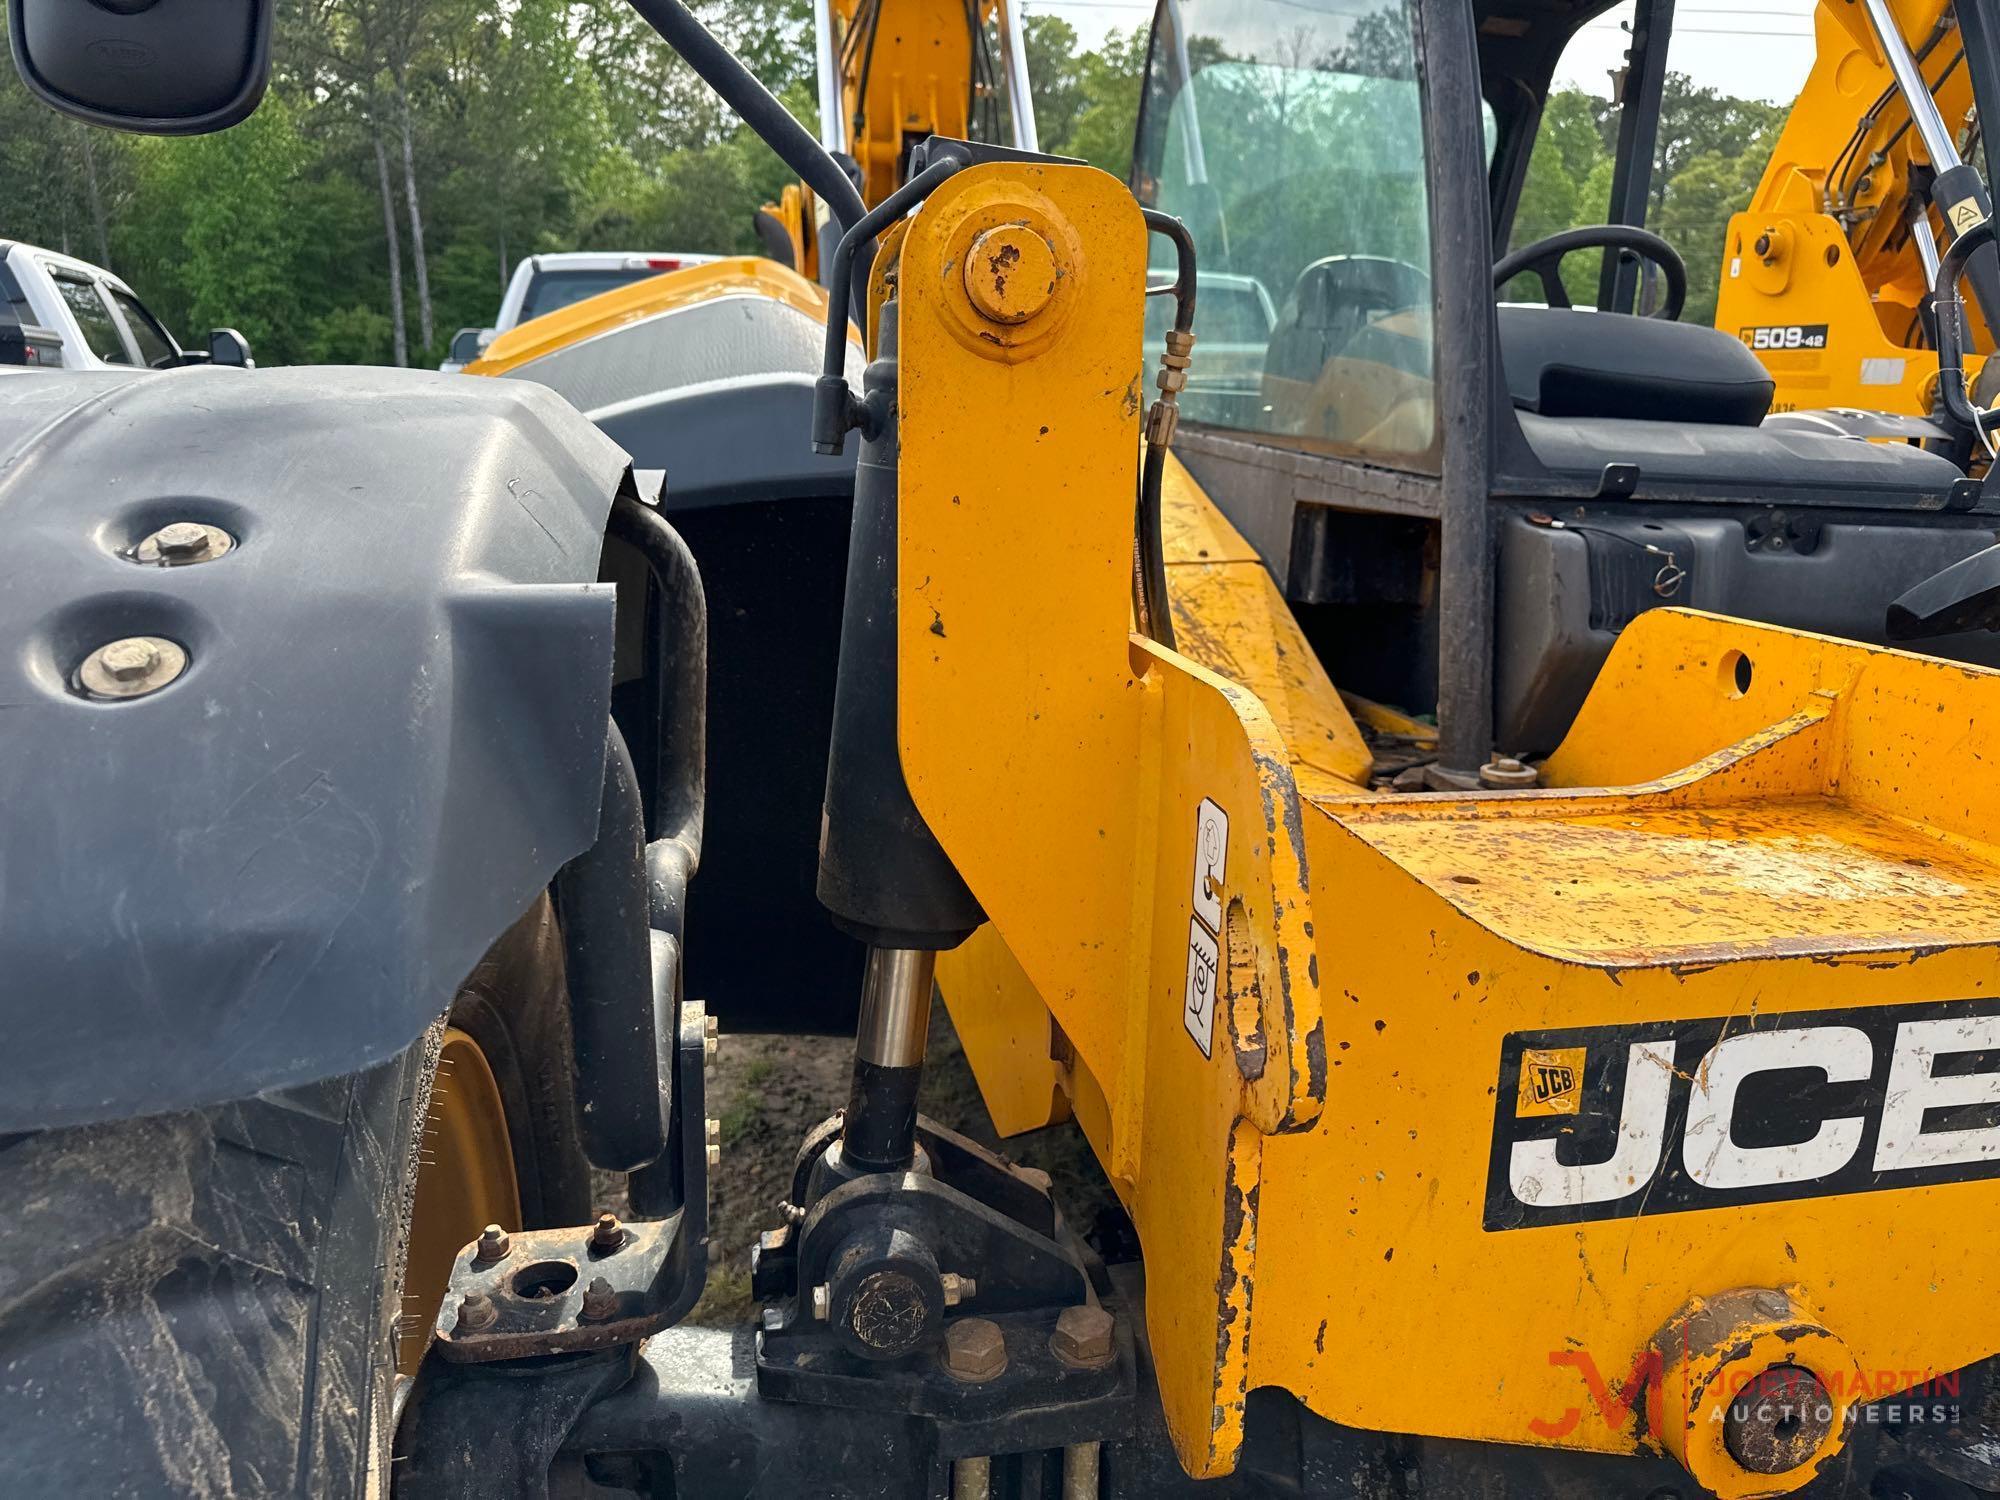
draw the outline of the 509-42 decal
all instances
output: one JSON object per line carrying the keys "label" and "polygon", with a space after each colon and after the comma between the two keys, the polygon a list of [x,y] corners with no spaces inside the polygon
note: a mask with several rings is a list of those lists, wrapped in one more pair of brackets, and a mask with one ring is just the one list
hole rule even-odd
{"label": "509-42 decal", "polygon": [[1739,330],[1739,338],[1752,350],[1824,350],[1828,344],[1828,324],[1803,325],[1793,324],[1745,327]]}
{"label": "509-42 decal", "polygon": [[1516,1033],[1503,1040],[1484,1222],[1489,1231],[1899,1188],[2000,1176],[2000,1001],[1981,1000]]}

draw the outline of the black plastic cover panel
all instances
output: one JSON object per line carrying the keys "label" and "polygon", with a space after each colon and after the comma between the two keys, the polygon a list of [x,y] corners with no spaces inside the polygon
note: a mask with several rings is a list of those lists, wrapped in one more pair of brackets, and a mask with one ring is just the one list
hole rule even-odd
{"label": "black plastic cover panel", "polygon": [[[401,1051],[445,1008],[477,958],[594,833],[609,704],[614,597],[597,579],[604,516],[627,471],[623,452],[541,387],[412,372],[323,368],[247,372],[197,369],[158,373],[0,374],[0,746],[0,1132],[208,1104],[351,1071]],[[168,638],[188,652],[184,674],[145,697],[93,701],[72,687],[80,661],[103,642],[138,634]],[[238,543],[223,556],[177,568],[143,565],[127,555],[142,538],[177,519],[221,527]]]}

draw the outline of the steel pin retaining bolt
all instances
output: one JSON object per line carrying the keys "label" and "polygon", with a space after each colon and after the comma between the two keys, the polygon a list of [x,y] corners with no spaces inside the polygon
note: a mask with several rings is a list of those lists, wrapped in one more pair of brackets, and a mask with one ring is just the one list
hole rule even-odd
{"label": "steel pin retaining bolt", "polygon": [[511,1251],[511,1237],[499,1224],[489,1224],[484,1229],[478,1239],[475,1256],[480,1263],[493,1263],[505,1258]]}
{"label": "steel pin retaining bolt", "polygon": [[943,1360],[947,1372],[958,1380],[971,1383],[987,1382],[1004,1372],[1009,1361],[1003,1332],[995,1322],[978,1318],[966,1318],[951,1322],[945,1329]]}
{"label": "steel pin retaining bolt", "polygon": [[495,1304],[487,1294],[475,1292],[466,1295],[460,1302],[455,1330],[462,1332],[477,1332],[491,1327],[497,1320],[498,1313]]}
{"label": "steel pin retaining bolt", "polygon": [[1082,1305],[1067,1308],[1060,1314],[1050,1344],[1052,1351],[1066,1364],[1079,1368],[1097,1368],[1109,1363],[1114,1353],[1114,1319],[1108,1311],[1097,1305]]}
{"label": "steel pin retaining bolt", "polygon": [[173,682],[185,669],[189,660],[183,647],[162,637],[137,636],[111,640],[90,653],[77,668],[77,683],[88,695],[99,698],[131,698],[146,695]]}
{"label": "steel pin retaining bolt", "polygon": [[609,1211],[597,1216],[592,1236],[592,1246],[601,1251],[615,1251],[622,1246],[625,1240],[625,1232],[617,1216]]}
{"label": "steel pin retaining bolt", "polygon": [[830,1314],[830,1290],[828,1285],[823,1284],[813,1287],[811,1294],[812,1317],[817,1321],[828,1321]]}

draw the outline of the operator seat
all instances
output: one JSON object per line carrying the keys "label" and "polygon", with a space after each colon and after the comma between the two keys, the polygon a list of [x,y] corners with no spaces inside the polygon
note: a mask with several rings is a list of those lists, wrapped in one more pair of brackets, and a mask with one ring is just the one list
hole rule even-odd
{"label": "operator seat", "polygon": [[1495,311],[1504,378],[1522,435],[1537,461],[1557,474],[1597,483],[1611,464],[1634,468],[1647,486],[1692,487],[1757,485],[1770,491],[1851,496],[1858,502],[1935,508],[1963,472],[1946,457],[1907,444],[1869,442],[1762,426],[1773,396],[1775,383],[1742,341],[1713,328],[1650,317],[1503,303]]}
{"label": "operator seat", "polygon": [[1714,328],[1649,317],[1622,316],[1591,311],[1502,304],[1497,307],[1500,349],[1507,386],[1516,408],[1550,417],[1596,417],[1756,427],[1768,413],[1775,381],[1741,340]]}

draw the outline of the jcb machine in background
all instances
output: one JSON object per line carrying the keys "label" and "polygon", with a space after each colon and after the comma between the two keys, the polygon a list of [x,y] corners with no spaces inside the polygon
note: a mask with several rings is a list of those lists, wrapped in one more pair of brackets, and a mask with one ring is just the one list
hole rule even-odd
{"label": "jcb machine in background", "polygon": [[[1921,418],[1937,414],[1937,332],[1930,304],[1941,250],[1990,210],[1977,170],[1984,162],[1983,121],[2000,108],[2000,63],[1990,6],[1914,0],[1827,0],[1815,10],[1816,57],[1750,204],[1731,219],[1725,238],[1716,325],[1752,346],[1777,382],[1775,409],[1855,408]],[[1991,328],[2000,316],[2000,275],[1988,254],[1973,272],[1979,312],[1971,319],[1969,365],[1975,373],[1994,344]],[[1664,70],[1665,32],[1650,29],[1644,13],[1663,8],[1650,2],[1635,25],[1638,76]]]}
{"label": "jcb machine in background", "polygon": [[[1664,319],[1494,304],[1495,283],[1590,242],[1680,264],[1657,238],[1617,225],[1496,261],[1560,48],[1597,7],[1170,0],[1156,16],[1132,183],[1012,148],[934,136],[899,147],[902,181],[875,202],[672,0],[637,7],[828,204],[822,295],[780,266],[701,267],[635,298],[821,320],[822,354],[802,397],[781,336],[713,341],[684,385],[591,408],[603,430],[678,432],[664,498],[550,392],[522,383],[360,372],[219,371],[4,382],[0,502],[25,521],[7,610],[10,767],[4,962],[12,1005],[0,1112],[0,1429],[15,1490],[452,1495],[1975,1495],[1996,1493],[1992,1220],[2000,1203],[2000,871],[1987,769],[2000,754],[2000,675],[1873,646],[1891,630],[1963,659],[1991,651],[1997,499],[1938,453],[1762,428],[1772,382],[1733,336]],[[678,1327],[705,1270],[704,1022],[681,977],[724,920],[693,903],[725,849],[704,794],[704,665],[741,680],[674,529],[677,468],[709,507],[833,495],[852,513],[826,743],[817,895],[863,958],[792,1004],[858,1010],[851,1094],[798,1148],[785,1221],[757,1249],[758,1329]],[[269,11],[249,6],[227,50],[169,1],[94,14],[14,0],[16,54],[31,85],[70,112],[158,130],[220,127],[255,104]],[[1138,1251],[1078,1239],[1047,1181],[914,1114],[934,975],[1003,1130],[1074,1116],[1130,1215]],[[1202,287],[1262,287],[1277,315],[1259,351],[1234,328],[1226,380],[1201,373]],[[1956,281],[1992,230],[1973,224],[1940,260],[1941,388],[1955,422],[1992,427],[1961,389]],[[686,417],[750,403],[800,419],[724,455]],[[626,1175],[631,1216],[576,1211],[575,1161]],[[581,380],[625,324],[603,307],[597,339],[547,342],[544,368]],[[777,713],[740,751],[782,765],[811,727]],[[790,910],[767,917],[766,946],[818,940]],[[753,913],[768,889],[738,872],[718,894]],[[1149,355],[1144,303],[1156,284],[1173,309]],[[400,1305],[413,1380],[391,1381]],[[728,962],[702,994],[731,1015]],[[419,1246],[455,1245],[425,1283]],[[166,554],[170,522],[206,545]]]}

